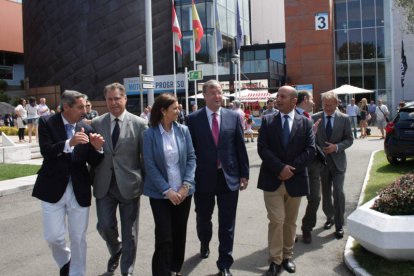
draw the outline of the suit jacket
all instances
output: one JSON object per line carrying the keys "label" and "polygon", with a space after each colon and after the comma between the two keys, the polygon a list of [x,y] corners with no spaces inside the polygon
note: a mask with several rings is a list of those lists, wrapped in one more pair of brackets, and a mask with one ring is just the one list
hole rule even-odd
{"label": "suit jacket", "polygon": [[115,149],[112,145],[111,124],[110,113],[106,113],[93,119],[91,124],[95,131],[103,136],[105,140],[104,149],[104,157],[100,164],[91,168],[94,175],[93,186],[93,190],[95,198],[103,198],[107,193],[109,189],[113,172],[115,175],[117,184],[121,195],[127,200],[135,198],[141,195],[143,190],[144,172],[144,168],[142,155],[143,151],[143,134],[147,127],[147,121],[133,114],[126,112]]}
{"label": "suit jacket", "polygon": [[338,171],[342,172],[346,171],[347,162],[346,158],[345,149],[349,147],[353,144],[353,139],[350,121],[349,116],[338,111],[335,111],[334,123],[330,139],[327,138],[326,133],[324,113],[323,111],[316,113],[313,117],[314,121],[317,121],[318,119],[322,119],[318,127],[316,135],[316,143],[322,148],[326,147],[326,142],[336,144],[338,148],[337,152],[332,153],[326,155],[326,162],[334,164]]}
{"label": "suit jacket", "polygon": [[[86,163],[97,165],[104,155],[96,151],[91,144],[80,144],[74,147],[73,153],[65,153],[63,152],[67,136],[62,117],[62,112],[57,114],[49,117],[41,117],[39,121],[39,142],[41,153],[44,159],[33,189],[32,195],[46,202],[55,203],[59,201],[63,195],[69,182],[69,177],[71,179],[75,196],[80,206],[85,207],[90,206],[91,202],[91,185],[92,183]],[[77,122],[75,131],[79,131],[82,126],[88,135],[93,129],[82,122]]]}
{"label": "suit jacket", "polygon": [[[144,136],[144,154],[146,174],[144,185],[144,194],[150,197],[160,199],[164,198],[164,192],[170,188],[168,181],[168,175],[166,167],[167,166],[163,148],[163,139],[158,126],[146,129]],[[187,127],[177,123],[173,123],[174,134],[179,153],[179,165],[182,182],[188,182],[193,186],[189,191],[189,195],[193,194],[195,187],[195,183],[194,179],[195,175],[196,159],[191,137]]]}
{"label": "suit jacket", "polygon": [[214,178],[217,174],[217,160],[220,160],[221,165],[228,187],[232,191],[239,190],[240,178],[249,178],[249,163],[244,140],[244,136],[239,114],[233,111],[227,109],[221,108],[219,141],[217,146],[215,145],[211,129],[207,116],[206,108],[205,107],[190,114],[188,118],[188,125],[191,135],[197,159],[195,179],[197,187],[197,192],[204,193],[211,193],[215,192],[215,185],[210,185],[213,181],[217,182]]}
{"label": "suit jacket", "polygon": [[263,117],[258,139],[258,153],[262,160],[258,182],[258,188],[267,191],[276,191],[283,181],[279,180],[279,175],[286,164],[295,167],[294,176],[284,182],[286,189],[289,195],[293,197],[303,196],[309,194],[309,184],[307,167],[313,159],[315,155],[315,139],[312,130],[312,122],[305,117],[296,113],[293,122],[287,146],[283,145],[281,113],[267,115]]}

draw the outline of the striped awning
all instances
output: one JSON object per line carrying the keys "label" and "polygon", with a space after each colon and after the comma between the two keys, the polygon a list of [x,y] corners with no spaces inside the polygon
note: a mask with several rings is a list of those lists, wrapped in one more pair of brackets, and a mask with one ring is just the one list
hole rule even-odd
{"label": "striped awning", "polygon": [[242,102],[258,102],[256,101],[262,102],[267,101],[270,96],[271,98],[271,94],[266,90],[257,90],[255,91],[251,91],[243,95],[243,93],[239,98],[239,100]]}

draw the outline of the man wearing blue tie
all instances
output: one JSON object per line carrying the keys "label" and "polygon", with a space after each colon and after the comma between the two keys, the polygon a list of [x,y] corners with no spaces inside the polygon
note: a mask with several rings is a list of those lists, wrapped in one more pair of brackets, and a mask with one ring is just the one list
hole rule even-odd
{"label": "man wearing blue tie", "polygon": [[223,94],[220,83],[214,80],[209,80],[203,86],[203,95],[206,103],[205,107],[190,114],[188,120],[188,126],[191,134],[196,156],[196,164],[195,181],[197,186],[194,197],[197,225],[197,234],[201,243],[200,254],[201,258],[207,258],[209,254],[209,245],[212,235],[212,224],[211,220],[216,198],[219,211],[219,257],[217,261],[217,266],[220,270],[217,275],[224,276],[231,276],[230,268],[233,263],[232,255],[237,204],[239,192],[247,188],[249,175],[249,164],[240,117],[238,113],[221,107]]}
{"label": "man wearing blue tie", "polygon": [[[81,120],[86,113],[86,102],[87,96],[76,91],[64,91],[61,100],[62,112],[49,117],[41,117],[39,123],[39,145],[44,160],[35,183],[32,195],[41,200],[44,229],[44,237],[52,251],[53,256],[60,269],[60,275],[85,275],[86,265],[86,233],[89,217],[89,207],[91,203],[91,188],[92,182],[88,172],[87,163],[94,165],[98,164],[103,157],[101,149],[104,143],[104,139],[101,135],[93,133],[91,127],[85,124]],[[66,244],[65,238],[67,230],[70,238],[70,249]],[[66,219],[68,224],[66,229]]]}
{"label": "man wearing blue tie", "polygon": [[264,190],[264,200],[269,221],[268,232],[269,256],[268,260],[270,265],[266,275],[275,276],[281,273],[282,267],[290,273],[296,272],[296,266],[292,260],[294,243],[296,232],[296,223],[301,197],[309,194],[309,184],[307,167],[315,155],[315,142],[312,130],[312,122],[304,116],[300,115],[295,111],[298,95],[296,89],[290,86],[283,86],[278,91],[276,101],[279,113],[267,115],[263,117],[258,139],[258,152],[262,162],[258,182],[258,188]]}

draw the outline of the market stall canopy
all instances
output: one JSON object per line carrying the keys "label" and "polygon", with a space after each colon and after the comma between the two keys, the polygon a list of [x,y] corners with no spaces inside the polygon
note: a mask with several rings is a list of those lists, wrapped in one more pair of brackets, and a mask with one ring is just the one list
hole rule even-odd
{"label": "market stall canopy", "polygon": [[370,93],[374,93],[374,91],[361,88],[346,84],[332,90],[330,90],[334,92],[338,95],[342,95],[359,94]]}
{"label": "market stall canopy", "polygon": [[266,90],[254,90],[256,91],[248,90],[242,90],[241,93],[240,97],[238,99],[242,102],[265,102],[272,95]]}

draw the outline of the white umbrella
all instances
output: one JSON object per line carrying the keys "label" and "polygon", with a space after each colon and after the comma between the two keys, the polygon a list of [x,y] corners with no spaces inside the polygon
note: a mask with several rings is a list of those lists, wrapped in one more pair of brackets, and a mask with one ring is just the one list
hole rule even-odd
{"label": "white umbrella", "polygon": [[361,88],[346,84],[332,90],[330,90],[334,92],[338,95],[342,95],[359,94],[370,93],[374,93],[374,91]]}

